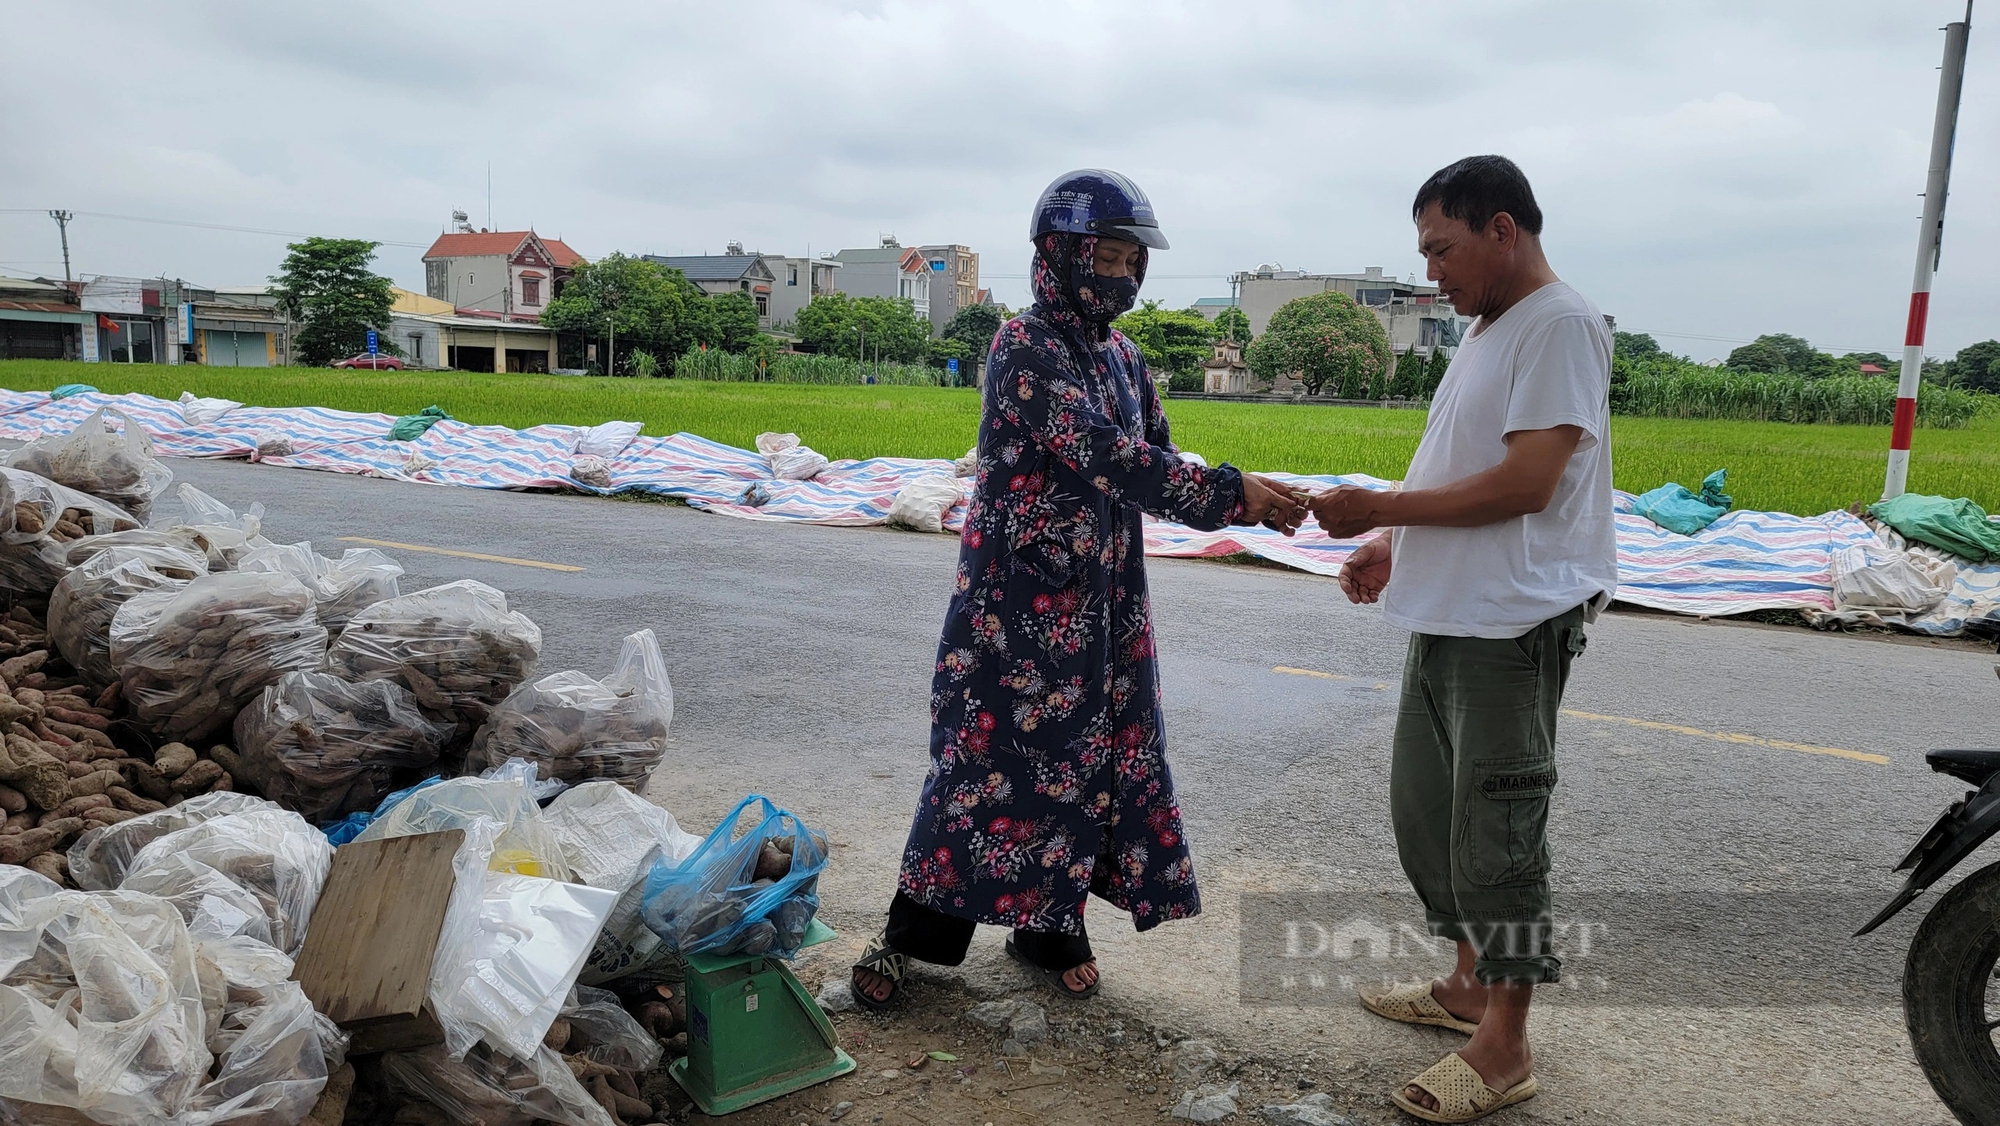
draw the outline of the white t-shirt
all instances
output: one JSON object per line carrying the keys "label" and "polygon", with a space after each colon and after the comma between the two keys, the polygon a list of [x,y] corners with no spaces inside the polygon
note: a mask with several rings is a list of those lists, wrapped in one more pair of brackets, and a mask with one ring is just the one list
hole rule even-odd
{"label": "white t-shirt", "polygon": [[1515,638],[1551,618],[1616,591],[1617,579],[1608,402],[1612,337],[1596,306],[1563,282],[1540,287],[1491,322],[1480,320],[1455,356],[1433,401],[1424,434],[1404,482],[1409,491],[1441,486],[1491,468],[1504,460],[1506,434],[1575,424],[1584,433],[1544,511],[1478,527],[1407,527],[1394,529],[1392,575],[1383,597],[1384,616],[1394,624],[1417,633],[1490,638]]}

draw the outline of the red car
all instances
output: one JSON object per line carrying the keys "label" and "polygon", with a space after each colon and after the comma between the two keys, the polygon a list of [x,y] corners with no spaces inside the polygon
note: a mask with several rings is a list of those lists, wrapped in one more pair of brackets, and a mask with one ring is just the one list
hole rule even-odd
{"label": "red car", "polygon": [[400,359],[385,353],[371,354],[365,353],[332,363],[332,368],[344,369],[405,370],[406,364]]}

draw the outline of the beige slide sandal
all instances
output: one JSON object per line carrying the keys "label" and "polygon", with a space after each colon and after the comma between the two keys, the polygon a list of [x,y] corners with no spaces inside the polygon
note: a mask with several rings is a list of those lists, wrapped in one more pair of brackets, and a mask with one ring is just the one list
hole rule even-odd
{"label": "beige slide sandal", "polygon": [[1488,1086],[1472,1066],[1454,1051],[1405,1085],[1415,1086],[1429,1094],[1439,1105],[1435,1111],[1410,1101],[1399,1088],[1391,1097],[1395,1105],[1407,1113],[1429,1122],[1457,1124],[1470,1122],[1534,1096],[1539,1088],[1532,1074],[1503,1093]]}
{"label": "beige slide sandal", "polygon": [[1357,991],[1361,1003],[1369,1011],[1389,1019],[1409,1024],[1441,1027],[1469,1035],[1477,1031],[1477,1024],[1453,1016],[1433,995],[1434,981],[1404,983],[1379,991]]}

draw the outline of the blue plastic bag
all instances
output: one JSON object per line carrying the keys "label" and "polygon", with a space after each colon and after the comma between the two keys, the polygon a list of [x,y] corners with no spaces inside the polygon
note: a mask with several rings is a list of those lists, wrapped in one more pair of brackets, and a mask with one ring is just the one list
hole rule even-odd
{"label": "blue plastic bag", "polygon": [[[670,951],[680,954],[795,956],[818,909],[817,880],[827,863],[827,838],[807,828],[793,813],[780,809],[762,795],[751,795],[738,804],[691,854],[678,864],[658,863],[647,876],[640,917]],[[775,879],[758,880],[755,875],[759,855],[767,840],[790,849],[790,869]],[[737,837],[739,824],[754,806],[755,827]]]}
{"label": "blue plastic bag", "polygon": [[418,791],[443,781],[441,776],[432,776],[424,779],[416,784],[389,794],[371,811],[356,811],[339,820],[325,823],[320,826],[321,832],[328,837],[330,843],[336,847],[352,841],[376,819],[384,815],[402,801]]}
{"label": "blue plastic bag", "polygon": [[1699,496],[1677,483],[1666,484],[1639,496],[1634,503],[1634,511],[1652,520],[1660,526],[1683,535],[1691,536],[1699,532],[1729,511],[1733,499],[1722,490],[1726,480],[1727,469],[1718,469],[1705,477]]}
{"label": "blue plastic bag", "polygon": [[51,400],[58,401],[79,393],[97,392],[98,388],[90,385],[78,383],[71,383],[58,386],[50,392]]}

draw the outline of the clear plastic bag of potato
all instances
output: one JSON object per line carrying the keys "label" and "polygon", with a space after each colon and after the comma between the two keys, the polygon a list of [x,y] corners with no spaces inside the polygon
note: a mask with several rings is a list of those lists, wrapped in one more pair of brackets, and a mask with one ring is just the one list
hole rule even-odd
{"label": "clear plastic bag of potato", "polygon": [[573,669],[555,673],[515,689],[492,713],[468,757],[468,769],[478,770],[516,756],[536,764],[541,777],[575,784],[593,780],[610,780],[638,793],[663,757],[674,710],[672,689],[654,633],[647,628],[625,638],[614,671],[601,682]]}
{"label": "clear plastic bag of potato", "polygon": [[320,667],[328,634],[317,622],[314,599],[307,587],[286,575],[231,573],[204,575],[183,587],[137,594],[117,610],[110,629],[111,661],[122,683],[122,693],[137,720],[152,727],[163,741],[194,741],[226,729],[243,707],[288,671]]}
{"label": "clear plastic bag of potato", "polygon": [[68,855],[72,880],[83,890],[106,891],[118,888],[139,852],[155,841],[174,832],[220,817],[262,809],[277,810],[276,804],[252,795],[233,792],[218,792],[199,795],[167,808],[84,833],[70,848]]}
{"label": "clear plastic bag of potato", "polygon": [[85,537],[139,529],[139,520],[103,501],[24,470],[0,467],[0,589],[35,595],[47,595],[71,567],[66,553],[70,544]]}
{"label": "clear plastic bag of potato", "polygon": [[110,661],[109,643],[110,625],[118,609],[130,598],[149,591],[175,589],[208,572],[205,557],[179,546],[112,546],[91,553],[58,583],[50,597],[47,621],[50,639],[55,648],[87,682],[100,688],[118,679]]}
{"label": "clear plastic bag of potato", "polygon": [[236,569],[243,572],[271,572],[288,574],[302,582],[314,594],[320,623],[331,633],[338,633],[357,612],[382,600],[397,597],[403,568],[389,555],[371,548],[350,548],[337,560],[316,554],[309,541],[289,545],[273,544],[248,551],[237,562]]}
{"label": "clear plastic bag of potato", "polygon": [[333,850],[324,835],[293,812],[265,807],[207,820],[157,839],[139,851],[119,885],[121,891],[142,891],[175,904],[197,939],[216,939],[245,934],[296,958],[331,864]]}
{"label": "clear plastic bag of potato", "polygon": [[407,780],[410,774],[435,763],[450,731],[425,718],[409,691],[394,681],[351,682],[317,670],[286,673],[240,713],[234,725],[235,746],[247,782],[265,796],[318,825],[376,805]]}
{"label": "clear plastic bag of potato", "polygon": [[614,1120],[580,1083],[560,1054],[544,1046],[522,1061],[479,1042],[459,1060],[442,1044],[413,1051],[388,1053],[381,1057],[381,1067],[393,1090],[435,1106],[456,1126],[527,1126],[539,1122],[559,1123],[563,1126],[612,1126]]}
{"label": "clear plastic bag of potato", "polygon": [[522,613],[509,611],[504,593],[478,581],[463,580],[374,603],[353,616],[328,653],[328,669],[351,680],[395,680],[410,690],[427,713],[459,722],[468,737],[492,708],[532,675],[542,642],[539,628]]}
{"label": "clear plastic bag of potato", "polygon": [[37,438],[8,455],[6,464],[44,477],[68,487],[92,495],[128,513],[143,525],[150,517],[154,499],[172,483],[173,472],[156,457],[151,437],[127,413],[107,406],[95,412],[69,434]]}

